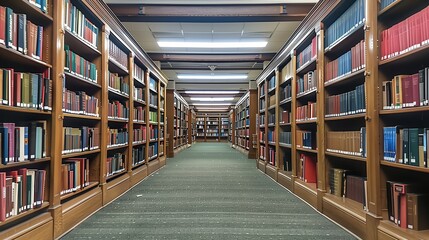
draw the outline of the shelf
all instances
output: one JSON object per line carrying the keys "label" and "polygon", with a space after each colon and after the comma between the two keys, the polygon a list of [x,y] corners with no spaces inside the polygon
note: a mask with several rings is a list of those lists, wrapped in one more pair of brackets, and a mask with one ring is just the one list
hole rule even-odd
{"label": "shelf", "polygon": [[91,116],[92,115],[79,114],[75,114],[63,112],[63,116],[66,118],[73,118],[82,119],[98,121],[101,120],[101,117]]}
{"label": "shelf", "polygon": [[137,163],[134,165],[132,165],[132,168],[133,170],[141,166],[146,164],[146,161],[144,160],[140,161],[142,162]]}
{"label": "shelf", "polygon": [[259,99],[265,98],[266,95],[265,94],[258,97],[261,98]]}
{"label": "shelf", "polygon": [[267,110],[269,111],[275,109],[276,105],[272,105],[274,106],[270,106]]}
{"label": "shelf", "polygon": [[339,208],[344,211],[358,219],[358,220],[362,222],[366,222],[366,213],[367,213],[364,209],[362,204],[351,199],[345,197],[341,197],[330,194],[331,193],[328,193],[324,194],[323,199],[325,201],[329,201],[331,205],[333,205],[337,208]]}
{"label": "shelf", "polygon": [[130,121],[127,119],[121,119],[112,117],[108,117],[108,122],[124,123],[128,123]]}
{"label": "shelf", "polygon": [[279,146],[281,147],[288,148],[292,148],[292,145],[291,144],[281,143],[279,141]]}
{"label": "shelf", "polygon": [[317,119],[311,119],[309,120],[305,120],[299,121],[301,120],[296,120],[296,123],[297,125],[302,124],[312,124],[317,123]]}
{"label": "shelf", "polygon": [[276,87],[269,89],[267,91],[268,94],[272,94],[274,92],[275,94]]}
{"label": "shelf", "polygon": [[78,53],[79,55],[83,55],[86,57],[90,56],[91,60],[92,59],[97,56],[101,56],[101,52],[94,46],[87,41],[69,30],[69,29],[65,28],[65,39],[64,37],[65,44],[70,45],[74,52]]}
{"label": "shelf", "polygon": [[49,206],[49,202],[44,202],[40,207],[34,208],[23,212],[17,215],[7,218],[6,221],[2,222],[0,222],[0,227],[4,226],[10,223],[19,219],[23,219],[28,216],[37,212],[40,212],[48,208]]}
{"label": "shelf", "polygon": [[51,115],[52,112],[51,111],[47,111],[31,108],[27,108],[19,107],[4,105],[0,105],[0,111],[7,111],[20,113],[35,114],[47,115]]}
{"label": "shelf", "polygon": [[128,75],[128,69],[124,66],[123,66],[118,62],[114,59],[109,56],[109,61],[108,59],[109,64],[109,68],[110,72],[117,73],[120,75]]}
{"label": "shelf", "polygon": [[128,147],[128,143],[124,144],[120,144],[112,145],[109,146],[108,144],[107,149],[108,151],[120,149]]}
{"label": "shelf", "polygon": [[338,153],[332,152],[327,150],[325,153],[325,155],[330,156],[346,159],[353,160],[357,161],[366,162],[366,158],[364,157],[353,155]]}
{"label": "shelf", "polygon": [[158,142],[158,139],[150,139],[150,141],[148,142],[153,143]]}
{"label": "shelf", "polygon": [[145,86],[147,85],[143,82],[145,81],[134,76],[133,78],[135,81],[135,82],[139,83],[140,86]]}
{"label": "shelf", "polygon": [[127,100],[129,99],[129,95],[118,90],[110,87],[108,87],[108,92],[110,96],[108,97],[115,96],[120,97]]}
{"label": "shelf", "polygon": [[275,127],[275,124],[271,123],[271,124],[266,125],[270,128]]}
{"label": "shelf", "polygon": [[146,143],[145,139],[144,141],[137,142],[133,142],[132,146],[135,147],[133,146],[138,146],[146,144]]}
{"label": "shelf", "polygon": [[297,75],[304,74],[312,70],[316,69],[316,61],[317,57],[315,57],[309,61],[302,66],[296,70],[296,73]]}
{"label": "shelf", "polygon": [[[365,23],[365,21],[362,22],[362,23],[356,26],[355,26],[351,29],[345,34],[332,43],[327,47],[325,49],[325,54],[334,53],[334,52],[338,52],[344,49],[348,46],[356,42],[356,39],[363,40],[364,38],[364,32],[363,27]],[[349,49],[351,48],[346,48]]]}
{"label": "shelf", "polygon": [[14,168],[23,166],[27,166],[35,164],[50,162],[51,158],[50,157],[46,157],[46,158],[37,159],[33,160],[27,160],[20,162],[12,162],[5,164],[7,165],[1,164],[0,165],[0,169]]}
{"label": "shelf", "polygon": [[149,158],[149,162],[157,158],[158,156],[158,154],[155,154],[155,155]]}
{"label": "shelf", "polygon": [[133,124],[144,125],[146,125],[146,122],[142,121],[137,121],[133,120]]}
{"label": "shelf", "polygon": [[152,104],[149,104],[149,107],[153,109],[156,109],[157,111],[158,107]]}
{"label": "shelf", "polygon": [[158,122],[150,121],[148,122],[152,125],[158,125]]}
{"label": "shelf", "polygon": [[99,185],[99,182],[90,182],[89,185],[83,188],[77,189],[79,190],[72,191],[72,192],[61,195],[60,200],[61,198],[61,201],[68,199],[74,196],[91,189]]}
{"label": "shelf", "polygon": [[158,94],[158,93],[155,89],[149,88],[150,91],[154,93]]}
{"label": "shelf", "polygon": [[2,0],[2,6],[8,6],[13,8],[15,13],[15,11],[16,11],[20,13],[25,13],[27,16],[27,20],[34,20],[38,21],[36,22],[31,21],[34,23],[43,23],[43,25],[45,25],[53,22],[53,18],[47,14],[43,12],[37,7],[33,4],[32,4],[27,0]]}
{"label": "shelf", "polygon": [[36,71],[36,70],[41,72],[46,69],[48,68],[52,68],[52,65],[46,63],[42,61],[29,56],[22,53],[16,50],[9,48],[2,44],[0,44],[0,56],[2,56],[2,64],[5,65],[1,67],[14,67],[16,71],[22,71],[27,70],[27,71],[31,70],[32,72]]}
{"label": "shelf", "polygon": [[339,86],[351,84],[356,85],[361,82],[359,82],[355,80],[362,79],[362,82],[363,84],[365,75],[364,77],[365,68],[358,70],[342,76],[338,77],[335,78],[325,82],[324,85],[325,87],[329,87],[333,86],[337,87]]}
{"label": "shelf", "polygon": [[282,86],[286,83],[292,80],[293,78],[293,76],[289,76],[289,77],[285,79],[280,83],[278,84],[281,86]]}
{"label": "shelf", "polygon": [[101,151],[98,147],[98,149],[87,151],[77,152],[73,153],[63,154],[62,157],[64,159],[68,158],[72,158],[79,157],[92,154],[99,153]]}
{"label": "shelf", "polygon": [[379,222],[378,229],[379,233],[380,231],[384,233],[383,235],[387,235],[392,238],[390,239],[429,239],[429,230],[426,230],[418,231],[402,228],[398,226],[394,223],[388,220],[383,220]]}
{"label": "shelf", "polygon": [[133,99],[133,102],[141,105],[146,105],[146,102],[142,100],[138,99]]}
{"label": "shelf", "polygon": [[288,98],[286,99],[285,99],[279,102],[279,105],[283,105],[289,103],[293,102],[292,101],[292,98]]}
{"label": "shelf", "polygon": [[385,160],[381,160],[380,163],[381,165],[390,167],[395,168],[397,168],[411,171],[415,171],[425,173],[429,173],[429,168],[422,167],[405,164],[398,163],[394,162],[390,162]]}
{"label": "shelf", "polygon": [[312,97],[314,95],[315,97],[317,90],[317,88],[313,88],[315,89],[310,90],[297,94],[296,98],[299,99],[299,98],[308,97]]}
{"label": "shelf", "polygon": [[390,21],[393,19],[398,19],[398,16],[403,16],[403,15],[411,10],[419,9],[422,7],[427,5],[427,1],[421,0],[416,1],[410,0],[397,0],[392,3],[383,9],[378,13],[378,17],[380,21],[386,21],[386,20]]}
{"label": "shelf", "polygon": [[403,108],[387,110],[380,110],[380,115],[392,115],[399,114],[414,113],[425,112],[429,110],[429,106],[421,106],[419,107],[415,107]]}
{"label": "shelf", "polygon": [[107,177],[106,176],[106,181],[108,181],[119,176],[124,174],[125,172],[126,174],[126,169],[121,169],[123,170],[120,170],[117,172]]}
{"label": "shelf", "polygon": [[279,123],[279,126],[291,126],[291,123]]}
{"label": "shelf", "polygon": [[309,149],[300,147],[296,147],[296,150],[304,152],[312,153],[317,154],[318,152],[317,150],[313,149]]}
{"label": "shelf", "polygon": [[274,142],[268,142],[268,145],[272,146],[276,146],[276,143]]}
{"label": "shelf", "polygon": [[[90,80],[85,79],[85,78],[78,75],[67,70],[65,70],[64,75],[65,73],[66,81],[66,86],[70,84],[73,85],[78,85],[83,87],[84,88],[91,87],[95,87],[101,89],[101,85],[100,85],[96,82],[94,82]],[[71,79],[74,81],[69,81],[69,79]]]}
{"label": "shelf", "polygon": [[393,67],[400,66],[403,64],[409,64],[414,63],[418,64],[425,61],[429,53],[429,44],[424,45],[418,48],[399,55],[383,60],[379,60],[379,65],[382,67],[388,66]]}
{"label": "shelf", "polygon": [[329,117],[325,116],[325,121],[333,121],[344,120],[351,119],[364,118],[366,115],[366,113],[358,113],[356,114],[347,115],[341,116],[335,116]]}

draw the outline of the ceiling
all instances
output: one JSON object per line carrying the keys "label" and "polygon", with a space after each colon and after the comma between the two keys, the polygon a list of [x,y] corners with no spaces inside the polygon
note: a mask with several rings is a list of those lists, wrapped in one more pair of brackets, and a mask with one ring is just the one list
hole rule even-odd
{"label": "ceiling", "polygon": [[[220,90],[225,91],[232,90],[240,92],[221,96],[235,98],[229,102],[236,103],[239,99],[249,88],[249,81],[257,78],[266,63],[277,53],[297,27],[300,22],[316,1],[305,0],[281,1],[250,0],[245,1],[217,0],[216,4],[227,4],[223,6],[211,5],[212,1],[200,1],[192,0],[180,1],[146,0],[143,5],[141,0],[105,0],[136,40],[155,62],[159,63],[161,69],[175,88],[192,106],[195,102],[189,97],[217,97],[221,95],[205,94],[192,95],[186,93],[185,90]],[[232,41],[236,42],[267,41],[266,48],[159,48],[157,41],[194,42],[221,42]],[[178,74],[210,74],[214,75],[235,74],[246,74],[248,79],[234,80],[230,79],[222,80],[192,80],[178,79]],[[223,108],[218,111],[228,111],[224,106],[208,106],[211,108]],[[206,108],[207,106],[195,106],[196,110]]]}

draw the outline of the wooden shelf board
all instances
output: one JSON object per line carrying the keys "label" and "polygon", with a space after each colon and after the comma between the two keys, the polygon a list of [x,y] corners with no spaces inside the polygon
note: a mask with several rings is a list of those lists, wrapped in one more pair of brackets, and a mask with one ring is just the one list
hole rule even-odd
{"label": "wooden shelf board", "polygon": [[356,83],[356,80],[360,78],[364,79],[364,76],[365,68],[359,70],[343,76],[335,78],[325,82],[324,85],[327,89],[327,87],[337,86],[350,83]]}
{"label": "wooden shelf board", "polygon": [[340,197],[327,193],[323,195],[323,199],[324,201],[328,201],[333,205],[340,209],[344,212],[346,212],[351,215],[357,218],[362,222],[366,222],[366,212],[363,208],[363,204],[357,202],[351,199],[347,198]]}
{"label": "wooden shelf board", "polygon": [[298,99],[306,97],[306,98],[311,97],[314,95],[316,95],[317,89],[318,88],[316,88],[312,89],[312,90],[297,94],[296,100],[297,99]]}
{"label": "wooden shelf board", "polygon": [[106,181],[110,181],[115,178],[120,176],[127,172],[126,169],[123,169],[118,172],[114,174],[107,177],[106,176]]}
{"label": "wooden shelf board", "polygon": [[7,59],[7,63],[5,63],[5,64],[7,68],[9,64],[13,64],[9,66],[17,65],[18,67],[17,71],[22,71],[23,67],[25,68],[23,69],[31,69],[32,71],[36,70],[36,69],[40,71],[44,70],[48,68],[52,68],[52,65],[49,64],[24,54],[16,50],[9,48],[2,44],[0,44],[0,56],[6,57]]}
{"label": "wooden shelf board", "polygon": [[300,151],[305,152],[316,154],[318,153],[318,151],[313,149],[308,149],[300,147],[296,147],[296,150]]}
{"label": "wooden shelf board", "polygon": [[276,87],[272,88],[267,90],[267,94],[270,94],[274,92],[275,94]]}
{"label": "wooden shelf board", "polygon": [[146,125],[146,122],[138,121],[133,121],[133,124],[142,125]]}
{"label": "wooden shelf board", "polygon": [[291,126],[291,123],[280,123],[277,125],[282,126]]}
{"label": "wooden shelf board", "polygon": [[313,119],[313,120],[297,121],[296,122],[297,125],[306,124],[313,124],[317,123],[317,119]]}
{"label": "wooden shelf board", "polygon": [[292,98],[288,98],[286,99],[285,99],[279,102],[279,105],[284,105],[292,102]]}
{"label": "wooden shelf board", "polygon": [[43,12],[37,7],[33,4],[32,5],[29,1],[23,0],[25,1],[9,0],[2,0],[2,5],[11,7],[16,10],[20,10],[17,12],[21,13],[25,13],[27,15],[27,19],[29,20],[33,20],[34,19],[38,21],[33,23],[39,23],[43,23],[44,25],[53,22],[53,18],[49,15]]}
{"label": "wooden shelf board", "polygon": [[279,146],[281,147],[288,148],[292,148],[292,145],[291,144],[281,143],[279,141]]}
{"label": "wooden shelf board", "polygon": [[0,105],[0,110],[3,111],[17,112],[22,113],[36,114],[45,115],[51,115],[52,112],[50,111],[46,111],[30,108],[17,107],[4,105]]}
{"label": "wooden shelf board", "polygon": [[378,230],[387,234],[393,237],[393,238],[404,239],[429,239],[429,230],[418,231],[407,229],[402,228],[398,226],[394,223],[388,220],[382,220],[378,226]]}
{"label": "wooden shelf board", "polygon": [[414,62],[419,63],[421,59],[426,59],[429,52],[429,44],[424,45],[418,48],[391,58],[379,61],[379,65],[383,67],[392,65],[399,66],[402,64],[407,63]]}
{"label": "wooden shelf board", "polygon": [[124,66],[123,66],[118,62],[114,59],[109,56],[108,60],[109,64],[108,63],[110,71],[111,72],[118,73],[120,75],[128,75],[128,69]]}
{"label": "wooden shelf board", "polygon": [[21,162],[11,162],[5,165],[4,164],[0,164],[0,169],[4,169],[13,168],[17,167],[26,166],[43,163],[49,162],[51,159],[50,157],[46,157],[46,158],[37,159],[33,160],[28,160]]}
{"label": "wooden shelf board", "polygon": [[296,178],[295,181],[295,183],[306,189],[310,192],[315,196],[317,196],[317,190],[316,183],[308,183],[298,178]]}
{"label": "wooden shelf board", "polygon": [[108,88],[109,98],[112,97],[119,97],[123,99],[129,100],[129,95],[128,95],[125,93],[119,91],[119,90],[109,87]]}
{"label": "wooden shelf board", "polygon": [[286,85],[284,84],[290,82],[293,78],[293,76],[289,76],[288,78],[283,79],[283,81],[278,84],[281,86]]}
{"label": "wooden shelf board", "polygon": [[115,150],[123,148],[127,148],[128,146],[128,144],[124,144],[126,145],[112,146],[108,146],[107,149],[108,151]]}
{"label": "wooden shelf board", "polygon": [[143,142],[135,143],[131,144],[134,146],[132,147],[137,146],[138,146],[146,144],[146,141],[141,141]]}
{"label": "wooden shelf board", "polygon": [[427,168],[415,166],[404,164],[399,163],[391,162],[385,160],[381,160],[380,163],[381,165],[396,168],[403,169],[412,171],[416,171],[425,173],[429,173],[429,168]]}
{"label": "wooden shelf board", "polygon": [[108,122],[124,123],[128,123],[129,121],[130,120],[120,119],[116,119],[108,117]]}
{"label": "wooden shelf board", "polygon": [[310,61],[309,61],[296,70],[296,73],[297,75],[306,73],[312,70],[316,69],[316,61],[317,57],[312,58]]}
{"label": "wooden shelf board", "polygon": [[101,151],[100,148],[97,149],[89,151],[78,152],[74,153],[64,154],[62,156],[63,159],[67,158],[71,158],[83,156],[92,154],[99,153]]}
{"label": "wooden shelf board", "polygon": [[97,83],[86,79],[73,73],[68,71],[69,70],[65,70],[64,72],[66,79],[66,85],[68,85],[68,79],[72,78],[71,79],[73,80],[69,83],[74,85],[76,84],[81,85],[84,87],[95,87],[99,89],[101,89],[101,85],[100,85]]}
{"label": "wooden shelf board", "polygon": [[140,105],[144,105],[145,107],[146,103],[146,102],[142,100],[137,99],[133,99],[133,102],[136,104]]}
{"label": "wooden shelf board", "polygon": [[346,45],[348,45],[351,41],[355,41],[355,39],[359,39],[363,41],[364,33],[363,27],[365,23],[364,21],[359,25],[354,27],[351,31],[346,34],[342,36],[332,43],[324,50],[325,54],[328,54],[332,52],[336,52],[341,50],[344,49]]}
{"label": "wooden shelf board", "polygon": [[146,162],[144,159],[143,161],[132,166],[133,171],[135,171],[135,169],[146,164]]}
{"label": "wooden shelf board", "polygon": [[396,109],[388,110],[380,110],[380,115],[390,115],[401,114],[412,113],[425,112],[429,110],[429,106],[422,106],[418,107],[413,107]]}
{"label": "wooden shelf board", "polygon": [[146,83],[145,85],[144,80],[142,80],[134,76],[133,78],[135,83],[136,81],[138,84],[138,85],[142,86],[146,86]]}
{"label": "wooden shelf board", "polygon": [[0,223],[0,227],[5,226],[3,225],[9,224],[14,221],[25,218],[27,216],[33,214],[37,212],[39,212],[43,211],[49,207],[49,202],[44,202],[40,207],[28,210],[21,213],[15,216],[10,217],[5,220],[7,221],[1,222]]}
{"label": "wooden shelf board", "polygon": [[82,189],[79,189],[73,192],[64,194],[60,196],[61,201],[67,200],[68,199],[72,197],[87,191],[99,185],[99,182],[90,182],[89,185]]}
{"label": "wooden shelf board", "polygon": [[65,27],[65,38],[64,40],[66,44],[70,45],[74,52],[78,53],[80,55],[89,56],[87,55],[92,56],[89,58],[92,58],[96,56],[101,56],[101,52],[94,46]]}
{"label": "wooden shelf board", "polygon": [[101,117],[97,117],[83,114],[75,114],[63,112],[63,116],[66,118],[74,118],[90,120],[95,120],[93,121],[101,120]]}
{"label": "wooden shelf board", "polygon": [[325,115],[325,121],[331,121],[346,120],[351,119],[364,118],[366,115],[366,113],[359,113],[355,114],[341,116],[329,117],[327,117]]}
{"label": "wooden shelf board", "polygon": [[276,143],[274,142],[268,142],[268,145],[272,146],[276,146]]}
{"label": "wooden shelf board", "polygon": [[268,108],[267,110],[269,111],[272,110],[276,108],[276,105],[274,105],[269,107]]}
{"label": "wooden shelf board", "polygon": [[149,87],[149,90],[154,93],[158,94],[158,92],[156,90]]}
{"label": "wooden shelf board", "polygon": [[353,160],[357,161],[366,162],[366,158],[358,156],[345,154],[338,153],[327,151],[326,150],[325,155],[336,157],[337,157],[345,159]]}

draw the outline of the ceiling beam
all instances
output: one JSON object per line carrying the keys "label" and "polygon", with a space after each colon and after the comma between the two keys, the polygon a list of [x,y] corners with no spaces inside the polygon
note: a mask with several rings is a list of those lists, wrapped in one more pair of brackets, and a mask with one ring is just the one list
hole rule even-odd
{"label": "ceiling beam", "polygon": [[289,4],[271,4],[257,5],[253,4],[227,5],[159,5],[137,4],[109,4],[109,6],[120,20],[124,22],[268,22],[291,21],[302,21],[314,5],[313,3],[293,3]]}
{"label": "ceiling beam", "polygon": [[[219,71],[225,71],[244,70],[263,70],[263,66],[259,65],[258,66],[252,67],[216,67],[216,70]],[[205,66],[197,67],[179,67],[161,66],[162,70],[199,70],[197,71],[204,70],[209,70],[209,67]]]}
{"label": "ceiling beam", "polygon": [[275,55],[275,53],[265,53],[243,54],[186,54],[164,53],[149,53],[150,58],[155,61],[168,62],[214,62],[212,63],[219,62],[259,62],[270,61]]}

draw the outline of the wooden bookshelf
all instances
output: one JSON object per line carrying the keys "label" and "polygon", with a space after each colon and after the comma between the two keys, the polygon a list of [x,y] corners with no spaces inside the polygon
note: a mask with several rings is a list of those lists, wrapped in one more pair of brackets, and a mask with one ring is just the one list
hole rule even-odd
{"label": "wooden bookshelf", "polygon": [[[43,28],[42,56],[35,48],[34,56],[26,55],[0,43],[0,68],[14,68],[15,72],[41,74],[42,84],[52,84],[46,86],[48,98],[31,100],[27,107],[1,103],[0,110],[8,113],[0,117],[1,122],[8,123],[18,119],[22,122],[35,122],[45,136],[44,155],[34,160],[14,162],[0,167],[1,172],[30,168],[46,172],[44,187],[43,203],[40,207],[27,210],[0,223],[0,238],[27,238],[54,239],[58,238],[78,223],[140,181],[148,175],[150,169],[145,165],[149,159],[147,150],[152,143],[148,142],[149,131],[140,139],[134,140],[134,129],[147,128],[154,124],[159,128],[158,151],[152,157],[151,171],[155,171],[165,163],[165,138],[163,133],[165,126],[165,88],[167,81],[165,77],[102,1],[51,1],[43,10],[29,1],[17,1],[5,0],[0,5],[13,9],[14,13],[25,13],[28,21]],[[75,30],[67,10],[72,5],[86,17],[80,22],[90,21],[92,33],[82,34]],[[148,119],[149,105],[149,90],[150,78],[155,79],[157,86],[156,95],[153,100],[158,115],[153,124]],[[62,176],[68,173],[68,167],[72,167],[88,174],[84,182],[76,182],[72,187]],[[108,148],[108,129],[125,129],[129,132],[121,141],[112,143],[114,147]],[[121,168],[108,175],[108,157],[120,153],[123,157]],[[92,136],[84,141],[89,146],[73,146],[69,140],[77,135],[77,130],[81,137]],[[121,78],[120,84],[110,85],[110,72]],[[124,106],[113,106],[115,111],[109,111],[109,103],[121,102]],[[84,64],[89,67],[85,73],[80,71],[79,64]],[[136,148],[142,150],[135,160],[132,156]],[[113,48],[124,53],[119,57],[111,52]],[[134,109],[139,107],[141,115],[135,118]],[[85,104],[71,104],[74,100],[85,101]],[[138,75],[135,71],[135,65],[141,69]],[[43,78],[53,80],[45,83]]]}
{"label": "wooden bookshelf", "polygon": [[178,93],[173,89],[167,89],[167,120],[168,118],[167,126],[173,126],[168,128],[169,142],[167,152],[167,157],[174,157],[175,154],[184,149],[188,147],[188,144],[192,144],[192,138],[189,136],[192,135],[192,131],[190,131],[190,113],[189,106],[185,99]]}

